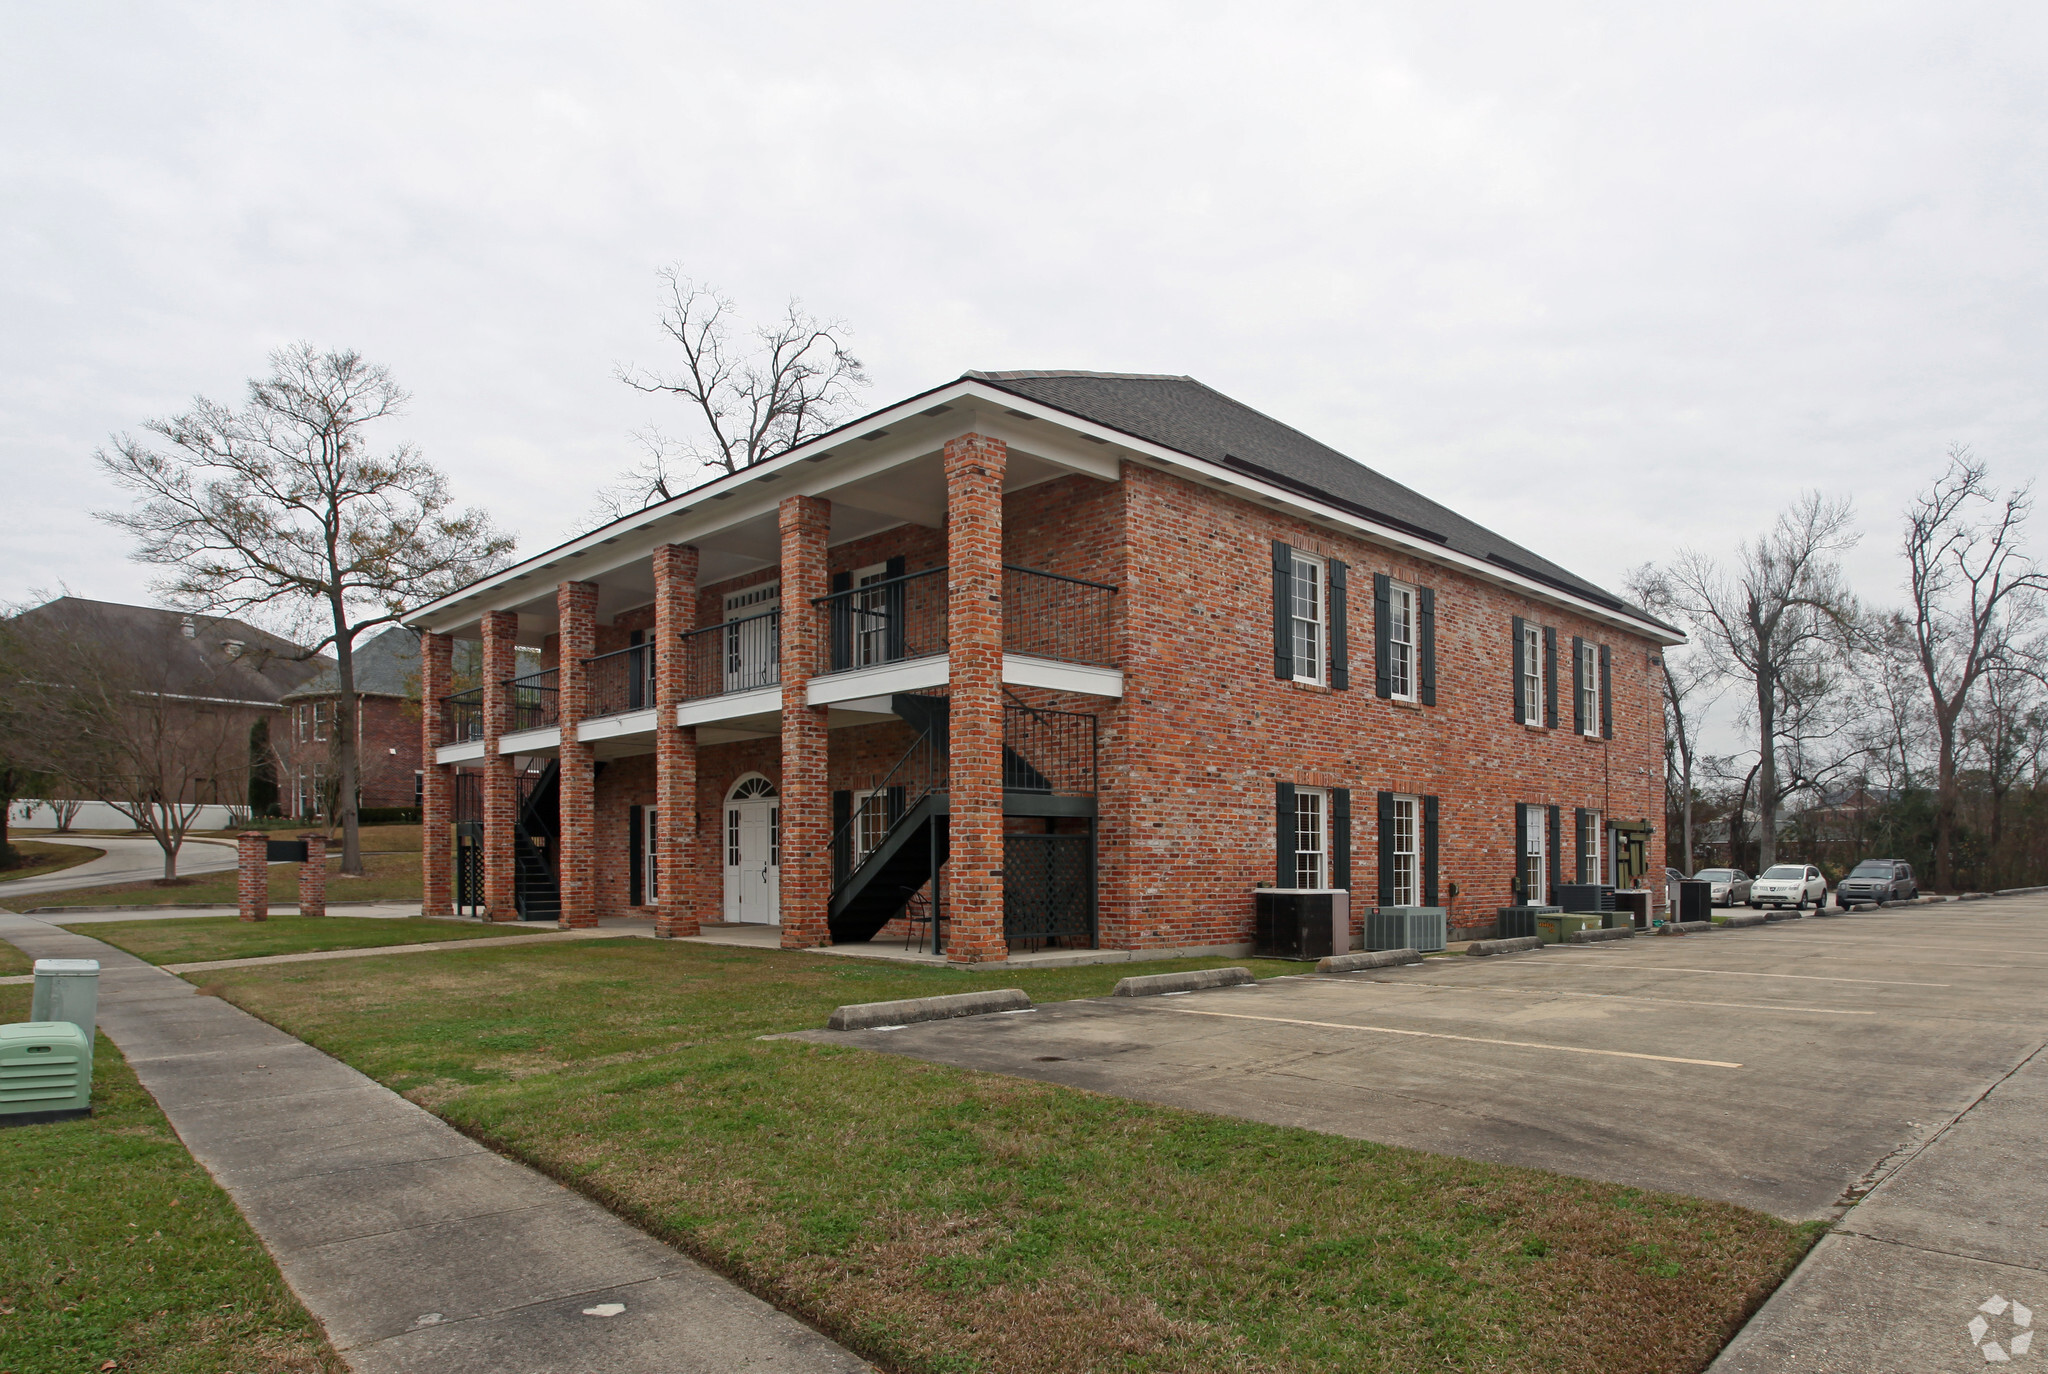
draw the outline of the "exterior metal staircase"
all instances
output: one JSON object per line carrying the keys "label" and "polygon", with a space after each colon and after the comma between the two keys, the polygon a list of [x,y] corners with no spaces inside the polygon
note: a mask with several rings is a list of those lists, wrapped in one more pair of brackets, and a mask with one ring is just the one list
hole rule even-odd
{"label": "exterior metal staircase", "polygon": [[562,911],[559,879],[550,857],[559,841],[559,762],[551,760],[526,789],[516,816],[514,831],[514,901],[522,921],[558,921]]}

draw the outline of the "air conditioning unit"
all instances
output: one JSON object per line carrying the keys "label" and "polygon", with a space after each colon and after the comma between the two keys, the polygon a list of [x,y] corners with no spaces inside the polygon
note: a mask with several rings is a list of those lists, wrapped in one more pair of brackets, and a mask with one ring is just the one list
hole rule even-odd
{"label": "air conditioning unit", "polygon": [[79,1027],[68,1021],[18,1023],[0,1026],[0,1126],[60,1120],[85,1116],[90,1114],[91,1043]]}
{"label": "air conditioning unit", "polygon": [[1369,912],[1365,924],[1365,948],[1369,951],[1412,949],[1423,953],[1443,951],[1447,945],[1447,909],[1443,907],[1406,906],[1378,907]]}
{"label": "air conditioning unit", "polygon": [[1536,937],[1538,933],[1536,922],[1539,916],[1557,913],[1562,909],[1556,906],[1532,906],[1524,905],[1497,909],[1497,938],[1507,939]]}
{"label": "air conditioning unit", "polygon": [[1615,909],[1615,889],[1612,885],[1594,884],[1559,884],[1555,890],[1553,900],[1556,906],[1567,913],[1607,912]]}
{"label": "air conditioning unit", "polygon": [[1315,960],[1350,951],[1349,891],[1341,889],[1289,889],[1267,888],[1255,889],[1255,957],[1297,960]]}

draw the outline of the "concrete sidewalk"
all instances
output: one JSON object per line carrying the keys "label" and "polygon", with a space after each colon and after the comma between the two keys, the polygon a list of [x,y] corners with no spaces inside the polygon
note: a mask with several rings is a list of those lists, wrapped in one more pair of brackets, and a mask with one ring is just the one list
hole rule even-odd
{"label": "concrete sidewalk", "polygon": [[31,956],[101,960],[100,1026],[118,1045],[193,1154],[227,1190],[275,1256],[288,1282],[357,1374],[725,1374],[849,1374],[871,1368],[855,1356],[573,1192],[474,1143],[425,1111],[304,1043],[107,944],[29,918],[0,913],[0,936]]}

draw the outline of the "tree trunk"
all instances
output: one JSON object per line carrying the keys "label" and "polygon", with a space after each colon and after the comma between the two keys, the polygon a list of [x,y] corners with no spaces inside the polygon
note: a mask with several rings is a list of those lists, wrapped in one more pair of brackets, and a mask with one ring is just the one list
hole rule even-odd
{"label": "tree trunk", "polygon": [[1955,746],[1955,716],[1937,710],[1935,717],[1939,745],[1935,821],[1935,865],[1934,880],[1936,891],[1952,891],[1952,844],[1957,805],[1957,788]]}
{"label": "tree trunk", "polygon": [[1757,796],[1759,824],[1758,874],[1775,863],[1775,835],[1778,799],[1775,748],[1775,693],[1770,671],[1766,669],[1757,674],[1756,681],[1759,721],[1759,742],[1760,746]]}
{"label": "tree trunk", "polygon": [[336,636],[338,697],[335,728],[338,759],[339,789],[336,809],[344,833],[339,872],[344,875],[363,876],[364,868],[361,853],[358,821],[359,769],[359,752],[356,727],[358,708],[353,674],[352,637],[343,605],[337,597],[332,603]]}

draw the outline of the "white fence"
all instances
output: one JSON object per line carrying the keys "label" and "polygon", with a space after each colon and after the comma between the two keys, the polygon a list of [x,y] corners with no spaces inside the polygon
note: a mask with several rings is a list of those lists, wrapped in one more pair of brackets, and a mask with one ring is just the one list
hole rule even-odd
{"label": "white fence", "polygon": [[[78,809],[70,824],[71,829],[110,830],[134,830],[134,821],[103,801],[76,802]],[[49,802],[36,799],[17,799],[10,808],[9,823],[11,827],[29,830],[57,830],[57,814]],[[219,830],[233,828],[243,822],[233,809],[224,805],[204,805],[190,828],[200,830]]]}

